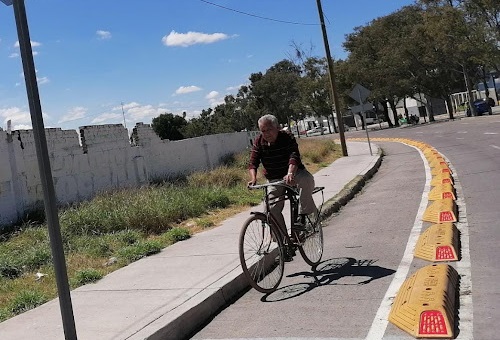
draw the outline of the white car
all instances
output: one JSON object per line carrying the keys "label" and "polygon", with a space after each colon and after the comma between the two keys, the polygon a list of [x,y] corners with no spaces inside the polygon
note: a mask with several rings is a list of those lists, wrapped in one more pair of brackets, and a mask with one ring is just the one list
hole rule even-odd
{"label": "white car", "polygon": [[315,127],[315,128],[308,130],[307,131],[307,135],[318,135],[322,133],[323,130],[323,134],[329,133],[329,131],[328,127]]}

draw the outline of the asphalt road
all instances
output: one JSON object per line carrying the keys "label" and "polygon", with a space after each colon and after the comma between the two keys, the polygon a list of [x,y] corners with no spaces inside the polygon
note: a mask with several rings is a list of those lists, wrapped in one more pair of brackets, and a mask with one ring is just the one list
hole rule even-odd
{"label": "asphalt road", "polygon": [[[298,254],[293,261],[286,264],[285,278],[276,292],[266,296],[251,289],[221,312],[192,338],[199,339],[408,339],[412,337],[384,320],[388,311],[388,299],[406,276],[431,263],[408,256],[408,248],[413,243],[412,234],[429,225],[420,221],[423,199],[427,194],[425,186],[426,172],[421,154],[415,149],[399,143],[379,143],[386,155],[379,170],[360,193],[337,214],[328,220],[325,227],[325,251],[322,263],[313,271]],[[370,137],[403,137],[422,141],[432,145],[450,161],[458,176],[459,184],[458,193],[462,198],[464,213],[459,216],[467,231],[463,236],[461,270],[471,282],[470,292],[462,292],[457,339],[500,340],[500,287],[496,279],[500,271],[500,262],[496,257],[500,231],[500,115],[467,118],[455,121],[421,125],[414,127],[370,132]],[[348,137],[366,137],[365,131],[346,133]]]}

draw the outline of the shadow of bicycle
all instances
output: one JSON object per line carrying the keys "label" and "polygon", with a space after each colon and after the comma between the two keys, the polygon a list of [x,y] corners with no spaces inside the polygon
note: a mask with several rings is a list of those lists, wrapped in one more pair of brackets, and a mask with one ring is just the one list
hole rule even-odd
{"label": "shadow of bicycle", "polygon": [[285,300],[299,296],[321,286],[332,285],[362,285],[370,283],[371,281],[385,277],[395,273],[395,270],[384,268],[379,266],[373,265],[377,260],[357,260],[353,258],[335,258],[321,262],[310,271],[297,272],[286,276],[289,277],[298,277],[302,276],[308,280],[308,282],[293,284],[281,287],[272,293],[264,295],[261,299],[262,302],[273,302]]}

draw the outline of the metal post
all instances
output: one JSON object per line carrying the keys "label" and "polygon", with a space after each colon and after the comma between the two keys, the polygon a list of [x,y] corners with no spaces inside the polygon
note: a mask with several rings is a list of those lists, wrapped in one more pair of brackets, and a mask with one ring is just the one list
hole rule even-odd
{"label": "metal post", "polygon": [[32,123],[37,157],[44,200],[44,204],[48,227],[54,267],[55,272],[62,318],[65,337],[66,340],[75,340],[77,339],[66,266],[58,215],[55,192],[51,170],[48,150],[44,127],[34,64],[24,3],[24,0],[13,0],[14,10],[21,55]]}
{"label": "metal post", "polygon": [[324,43],[328,65],[330,81],[331,85],[331,92],[333,97],[337,119],[340,139],[342,148],[343,156],[348,156],[345,138],[344,131],[344,126],[336,89],[334,72],[332,58],[331,58],[326,29],[324,22],[323,13],[321,4],[321,0],[317,0],[317,4],[321,25]]}
{"label": "metal post", "polygon": [[363,109],[363,102],[361,94],[361,92],[358,87],[358,90],[359,100],[361,107],[361,111],[362,117],[364,114],[365,125],[365,129],[367,137],[368,145],[369,145],[370,155],[373,156],[370,140],[369,136],[368,129],[366,122],[366,116]]}
{"label": "metal post", "polygon": [[499,104],[499,100],[496,84],[495,79],[495,75],[494,73],[490,73],[493,83],[493,86],[495,94],[496,101],[495,105],[498,105]]}
{"label": "metal post", "polygon": [[464,77],[464,79],[468,96],[468,105],[470,112],[471,116],[475,116],[477,115],[475,106],[473,104],[474,98],[473,100],[472,93],[470,83],[467,74],[465,66],[465,63],[461,65]]}

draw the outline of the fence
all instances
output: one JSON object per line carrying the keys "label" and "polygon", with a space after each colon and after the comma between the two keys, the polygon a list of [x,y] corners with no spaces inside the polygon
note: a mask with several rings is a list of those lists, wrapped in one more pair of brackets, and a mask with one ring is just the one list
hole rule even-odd
{"label": "fence", "polygon": [[[105,125],[81,127],[79,133],[75,130],[63,130],[59,128],[49,128],[45,130],[56,195],[59,204],[63,205],[77,202],[91,198],[99,192],[112,189],[138,186],[148,183],[151,179],[168,177],[216,167],[228,155],[243,151],[248,147],[255,136],[256,132],[242,132],[213,135],[177,141],[162,140],[155,134],[150,125],[138,123],[131,137],[122,125]],[[32,130],[19,130],[10,132],[0,130],[0,229],[19,220],[29,211],[42,206],[43,196]]]}

